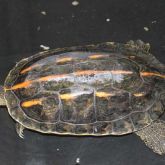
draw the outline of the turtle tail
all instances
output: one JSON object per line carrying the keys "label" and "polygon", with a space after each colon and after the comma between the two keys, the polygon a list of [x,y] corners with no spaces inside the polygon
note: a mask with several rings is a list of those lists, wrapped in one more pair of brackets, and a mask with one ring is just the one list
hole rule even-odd
{"label": "turtle tail", "polygon": [[0,106],[5,106],[6,104],[4,96],[4,90],[3,86],[0,85]]}

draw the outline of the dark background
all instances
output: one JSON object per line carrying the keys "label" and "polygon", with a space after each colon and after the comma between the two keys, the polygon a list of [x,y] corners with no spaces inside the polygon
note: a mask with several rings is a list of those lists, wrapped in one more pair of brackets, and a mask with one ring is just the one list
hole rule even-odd
{"label": "dark background", "polygon": [[[12,1],[6,0],[0,1],[0,82],[3,83],[10,69],[14,66],[16,62],[25,57],[27,57],[36,52],[41,51],[40,45],[45,45],[54,48],[76,45],[82,45],[94,43],[110,41],[125,42],[131,39],[135,40],[140,39],[151,44],[151,52],[160,60],[165,63],[165,0],[79,0],[79,6],[72,6],[72,0],[16,0]],[[133,134],[131,135],[119,137],[111,137],[113,136],[99,138],[89,137],[72,137],[45,135],[26,130],[24,140],[20,139],[15,132],[15,123],[8,114],[6,108],[1,108],[0,115],[0,165],[76,165],[76,157],[80,157],[80,165],[165,165],[165,156],[158,156],[148,149],[138,137]],[[149,31],[145,31],[143,27],[148,27]],[[42,11],[46,11],[46,15],[41,14]],[[109,23],[105,20],[109,18]]]}

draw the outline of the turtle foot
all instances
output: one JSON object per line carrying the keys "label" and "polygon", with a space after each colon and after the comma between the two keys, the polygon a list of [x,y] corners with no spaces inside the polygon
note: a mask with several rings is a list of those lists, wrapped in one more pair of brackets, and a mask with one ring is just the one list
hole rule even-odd
{"label": "turtle foot", "polygon": [[16,131],[20,138],[24,139],[24,137],[23,130],[26,128],[24,126],[18,123],[16,123]]}
{"label": "turtle foot", "polygon": [[165,154],[165,122],[160,120],[154,122],[149,126],[147,127],[142,129],[142,130],[135,132],[145,143],[149,148],[150,148],[156,153],[160,155],[161,155]]}

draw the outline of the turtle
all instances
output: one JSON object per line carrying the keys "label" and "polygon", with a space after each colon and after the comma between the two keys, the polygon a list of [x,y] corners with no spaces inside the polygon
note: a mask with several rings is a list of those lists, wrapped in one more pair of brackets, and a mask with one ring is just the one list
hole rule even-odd
{"label": "turtle", "polygon": [[109,42],[80,46],[75,46],[55,49],[44,51],[23,59],[9,72],[4,84],[0,89],[0,106],[7,106],[8,112],[16,123],[16,131],[21,138],[24,138],[23,131],[25,128],[42,133],[49,134],[83,136],[103,136],[110,135],[119,136],[134,133],[140,137],[144,141],[146,145],[156,153],[161,155],[165,153],[165,122],[162,117],[165,109],[165,65],[157,60],[155,56],[150,53],[150,44],[146,43],[141,40],[131,40],[125,43],[117,42]]}

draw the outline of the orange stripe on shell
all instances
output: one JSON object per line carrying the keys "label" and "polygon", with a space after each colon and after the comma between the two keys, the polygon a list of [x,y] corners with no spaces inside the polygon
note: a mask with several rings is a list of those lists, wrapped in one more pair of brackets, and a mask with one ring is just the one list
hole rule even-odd
{"label": "orange stripe on shell", "polygon": [[69,75],[70,74],[62,74],[58,75],[53,75],[42,77],[37,80],[34,80],[39,82],[42,81],[40,82],[44,81],[48,81],[56,78],[63,78]]}
{"label": "orange stripe on shell", "polygon": [[129,74],[133,74],[133,72],[132,71],[120,70],[111,70],[111,73],[114,74],[122,74],[126,75]]}
{"label": "orange stripe on shell", "polygon": [[90,55],[89,58],[90,59],[98,59],[106,57],[108,57],[108,55],[98,54],[92,54],[94,55]]}
{"label": "orange stripe on shell", "polygon": [[[62,74],[58,75],[51,75],[39,78],[35,80],[30,80],[17,84],[12,87],[8,89],[6,87],[6,90],[14,90],[22,88],[25,88],[29,86],[34,82],[39,82],[48,81],[58,78],[64,78],[70,75],[68,74]],[[85,71],[81,71],[73,72],[74,75],[79,76],[86,75],[99,74],[103,73],[101,74],[110,74],[108,73],[117,74],[133,74],[133,72],[132,71],[118,70],[110,70],[112,71],[108,70],[83,70]],[[71,72],[70,74],[72,74]]]}
{"label": "orange stripe on shell", "polygon": [[35,99],[33,100],[25,101],[21,103],[21,106],[26,108],[36,105],[42,105],[42,99]]}
{"label": "orange stripe on shell", "polygon": [[114,96],[116,94],[104,92],[96,92],[96,96],[98,97],[102,97],[106,98],[107,97]]}
{"label": "orange stripe on shell", "polygon": [[160,73],[148,72],[140,72],[140,75],[146,77],[155,76],[163,78],[165,78],[165,75],[159,74]]}
{"label": "orange stripe on shell", "polygon": [[22,88],[25,88],[31,85],[33,81],[26,81],[15,85],[10,88],[5,88],[5,90],[14,90]]}
{"label": "orange stripe on shell", "polygon": [[67,100],[74,99],[76,96],[73,94],[60,94],[60,98],[63,100]]}
{"label": "orange stripe on shell", "polygon": [[136,97],[141,97],[145,95],[145,93],[141,92],[143,93],[134,93],[133,95]]}
{"label": "orange stripe on shell", "polygon": [[74,59],[71,57],[65,57],[57,59],[56,63],[58,64],[59,63],[63,63],[72,61]]}
{"label": "orange stripe on shell", "polygon": [[101,71],[97,70],[82,70],[72,73],[76,75],[76,76],[87,75],[97,74],[104,73],[111,73],[111,71],[108,71],[104,70],[106,71],[99,70]]}
{"label": "orange stripe on shell", "polygon": [[5,90],[16,90],[17,89],[29,87],[32,83],[37,82],[39,82],[48,81],[52,79],[65,77],[67,74],[62,74],[64,75],[53,75],[42,77],[38,79],[34,80],[26,81],[15,85],[10,88],[5,88]]}
{"label": "orange stripe on shell", "polygon": [[39,64],[35,64],[35,65],[28,67],[22,70],[20,73],[23,74],[34,69],[35,68],[39,66]]}

